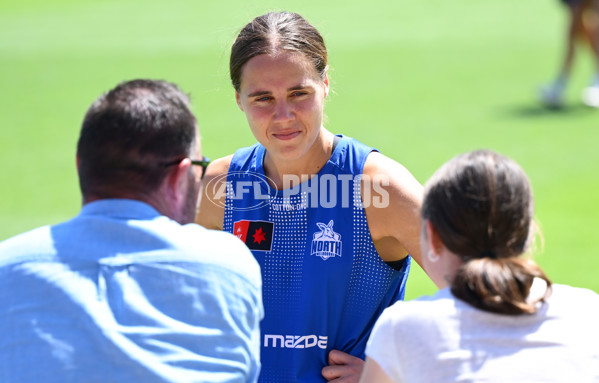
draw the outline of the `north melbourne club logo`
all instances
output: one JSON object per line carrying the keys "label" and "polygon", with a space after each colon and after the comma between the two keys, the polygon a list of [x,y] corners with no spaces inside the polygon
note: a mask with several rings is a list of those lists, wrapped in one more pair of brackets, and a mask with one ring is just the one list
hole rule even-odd
{"label": "north melbourne club logo", "polygon": [[319,256],[324,260],[337,256],[341,257],[342,253],[342,246],[341,235],[333,231],[334,220],[332,220],[327,224],[318,222],[317,226],[322,231],[314,233],[311,248],[311,255]]}
{"label": "north melbourne club logo", "polygon": [[250,250],[271,251],[274,226],[274,222],[262,221],[256,221],[242,220],[234,223],[234,227],[233,234],[243,241]]}

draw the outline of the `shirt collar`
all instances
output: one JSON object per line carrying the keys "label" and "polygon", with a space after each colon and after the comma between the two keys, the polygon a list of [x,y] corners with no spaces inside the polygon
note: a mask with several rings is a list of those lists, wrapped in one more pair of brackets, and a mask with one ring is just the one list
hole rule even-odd
{"label": "shirt collar", "polygon": [[154,207],[142,201],[129,199],[101,199],[85,204],[82,208],[80,214],[81,216],[92,215],[99,215],[108,216],[116,218],[139,219],[150,219],[162,216]]}

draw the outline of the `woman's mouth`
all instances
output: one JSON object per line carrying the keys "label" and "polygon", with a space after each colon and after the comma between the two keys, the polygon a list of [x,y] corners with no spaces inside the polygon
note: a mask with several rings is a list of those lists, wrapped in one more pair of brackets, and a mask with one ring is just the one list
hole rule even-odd
{"label": "woman's mouth", "polygon": [[292,131],[294,132],[280,133],[273,134],[274,137],[278,139],[286,141],[286,140],[290,140],[298,136],[301,133],[298,131]]}

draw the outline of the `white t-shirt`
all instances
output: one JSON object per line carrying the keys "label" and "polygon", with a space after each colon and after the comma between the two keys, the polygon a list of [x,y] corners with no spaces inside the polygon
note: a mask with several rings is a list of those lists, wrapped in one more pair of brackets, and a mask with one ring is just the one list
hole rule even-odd
{"label": "white t-shirt", "polygon": [[454,297],[448,288],[438,291],[435,295],[405,302],[398,302],[386,309],[376,323],[367,346],[366,355],[377,362],[392,379],[398,382],[424,382],[428,383],[459,382],[599,382],[599,295],[589,290],[554,284],[552,295],[536,314],[515,316],[494,314],[477,309]]}

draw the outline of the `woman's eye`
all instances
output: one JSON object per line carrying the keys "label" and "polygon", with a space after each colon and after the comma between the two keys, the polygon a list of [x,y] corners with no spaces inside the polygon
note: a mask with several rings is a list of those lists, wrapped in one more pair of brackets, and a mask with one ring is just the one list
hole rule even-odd
{"label": "woman's eye", "polygon": [[256,99],[256,101],[261,102],[265,102],[270,100],[272,98],[268,96],[262,96],[264,97],[260,97]]}
{"label": "woman's eye", "polygon": [[307,92],[303,91],[297,91],[292,93],[292,96],[297,97],[303,96],[307,94]]}

